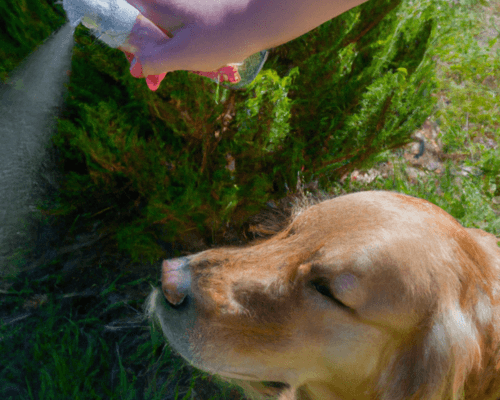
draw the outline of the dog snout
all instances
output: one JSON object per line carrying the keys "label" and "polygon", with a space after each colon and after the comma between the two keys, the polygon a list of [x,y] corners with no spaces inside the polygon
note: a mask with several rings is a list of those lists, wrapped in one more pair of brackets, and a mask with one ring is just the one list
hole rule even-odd
{"label": "dog snout", "polygon": [[175,306],[180,305],[187,297],[190,289],[191,283],[188,260],[186,257],[168,260],[164,260],[162,264],[161,282],[163,294],[169,303]]}

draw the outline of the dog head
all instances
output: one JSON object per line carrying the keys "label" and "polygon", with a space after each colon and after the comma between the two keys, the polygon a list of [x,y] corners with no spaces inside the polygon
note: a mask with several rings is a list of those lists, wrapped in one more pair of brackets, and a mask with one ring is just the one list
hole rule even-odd
{"label": "dog head", "polygon": [[[266,399],[273,396],[283,399],[381,399],[386,400],[459,398],[473,377],[481,377],[488,365],[497,366],[498,327],[498,280],[500,256],[495,237],[478,230],[465,229],[445,211],[426,201],[390,192],[361,192],[325,201],[310,207],[295,217],[288,227],[270,239],[246,247],[213,249],[182,258],[164,261],[162,267],[162,288],[154,290],[147,303],[149,315],[159,323],[168,341],[184,358],[200,369],[234,379],[251,393]],[[490,390],[496,379],[492,377],[483,382],[484,390]]]}

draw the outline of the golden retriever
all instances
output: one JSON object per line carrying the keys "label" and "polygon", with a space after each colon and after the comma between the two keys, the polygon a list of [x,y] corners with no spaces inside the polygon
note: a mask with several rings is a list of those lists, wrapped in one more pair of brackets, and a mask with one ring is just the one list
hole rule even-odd
{"label": "golden retriever", "polygon": [[246,247],[213,249],[186,257],[162,261],[162,288],[154,290],[147,301],[148,315],[157,321],[170,344],[195,367],[236,381],[252,397],[286,400],[446,400],[465,399],[496,400],[500,398],[500,310],[499,306],[500,252],[495,236],[478,229],[466,229],[440,208],[424,200],[391,192],[374,191],[349,194],[313,205],[296,216],[286,228],[271,238]]}

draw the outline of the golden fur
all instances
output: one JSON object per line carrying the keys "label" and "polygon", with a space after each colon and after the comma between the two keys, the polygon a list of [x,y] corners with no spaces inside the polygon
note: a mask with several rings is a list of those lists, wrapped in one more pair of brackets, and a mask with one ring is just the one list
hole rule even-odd
{"label": "golden fur", "polygon": [[466,229],[442,209],[424,200],[390,192],[376,191],[353,193],[316,204],[297,214],[288,226],[273,237],[245,247],[212,249],[183,258],[164,261],[162,267],[162,290],[155,289],[148,300],[148,314],[159,323],[170,344],[187,360],[200,369],[234,380],[256,398],[288,400],[428,400],[496,400],[500,398],[499,347],[500,340],[499,289],[500,250],[494,236],[478,229]]}

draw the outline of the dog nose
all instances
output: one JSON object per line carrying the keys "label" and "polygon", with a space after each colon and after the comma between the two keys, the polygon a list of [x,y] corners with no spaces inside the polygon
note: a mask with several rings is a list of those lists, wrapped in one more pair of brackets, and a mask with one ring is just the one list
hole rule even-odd
{"label": "dog nose", "polygon": [[188,259],[185,257],[168,260],[164,260],[162,264],[162,271],[161,276],[162,290],[165,297],[168,302],[173,305],[180,305],[186,297],[190,289],[191,281],[188,265]]}

